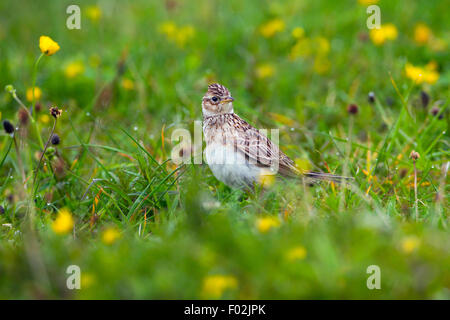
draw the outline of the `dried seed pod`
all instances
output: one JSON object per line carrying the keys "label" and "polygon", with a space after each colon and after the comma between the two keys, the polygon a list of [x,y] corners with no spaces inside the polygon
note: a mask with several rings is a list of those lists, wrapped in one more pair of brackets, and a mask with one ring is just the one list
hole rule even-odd
{"label": "dried seed pod", "polygon": [[373,104],[375,101],[375,95],[373,91],[371,91],[370,93],[369,91],[368,98],[369,103]]}
{"label": "dried seed pod", "polygon": [[61,110],[56,107],[51,107],[50,110],[51,117],[52,116],[56,119],[61,116],[62,112],[62,110]]}
{"label": "dried seed pod", "polygon": [[[433,106],[432,110],[431,108],[431,113],[433,116],[437,116],[440,112],[440,108],[436,106]],[[443,119],[443,114],[440,114],[438,118],[439,120]]]}
{"label": "dried seed pod", "polygon": [[18,113],[18,116],[20,124],[25,126],[26,125],[28,124],[29,116],[28,112],[25,109],[21,108]]}
{"label": "dried seed pod", "polygon": [[422,105],[425,109],[428,106],[430,99],[429,95],[424,91],[421,91],[421,97]]}
{"label": "dried seed pod", "polygon": [[414,150],[411,152],[409,157],[415,161],[416,160],[420,158],[420,154]]}
{"label": "dried seed pod", "polygon": [[59,145],[60,143],[60,138],[57,134],[53,134],[52,138],[51,139],[51,143],[54,145]]}
{"label": "dried seed pod", "polygon": [[350,104],[347,108],[347,112],[352,115],[356,115],[358,112],[358,106],[355,104]]}
{"label": "dried seed pod", "polygon": [[14,126],[10,121],[6,120],[4,120],[3,123],[3,127],[6,133],[9,134],[13,134],[15,130]]}

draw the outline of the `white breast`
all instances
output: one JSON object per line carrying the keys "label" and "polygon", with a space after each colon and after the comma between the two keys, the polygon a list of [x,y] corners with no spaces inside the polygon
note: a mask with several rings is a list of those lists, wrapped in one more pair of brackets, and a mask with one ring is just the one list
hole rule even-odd
{"label": "white breast", "polygon": [[231,146],[224,145],[220,143],[213,143],[207,145],[205,152],[207,162],[211,170],[216,178],[232,188],[239,188],[251,186],[255,182],[257,181],[261,173],[261,169],[247,160],[242,153],[236,150]]}

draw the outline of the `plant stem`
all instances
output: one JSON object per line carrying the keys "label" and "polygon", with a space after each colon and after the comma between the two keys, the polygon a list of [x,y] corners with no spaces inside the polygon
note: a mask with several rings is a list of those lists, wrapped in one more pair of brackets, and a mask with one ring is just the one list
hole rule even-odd
{"label": "plant stem", "polygon": [[34,65],[32,79],[32,115],[33,119],[36,113],[35,106],[35,89],[37,74],[37,68],[40,61],[44,55],[42,52],[41,54],[36,61]]}
{"label": "plant stem", "polygon": [[41,148],[43,147],[43,143],[38,124],[37,123],[35,117],[36,113],[35,100],[35,88],[37,75],[37,71],[38,65],[40,61],[44,55],[42,52],[41,54],[36,61],[34,65],[32,79],[32,108],[31,121],[35,130],[35,132],[39,141],[40,146]]}
{"label": "plant stem", "polygon": [[13,138],[14,144],[18,161],[19,170],[21,173],[22,178],[22,182],[26,191],[27,188],[26,185],[26,178],[24,169],[23,165],[19,148],[15,134],[14,133]]}
{"label": "plant stem", "polygon": [[[45,155],[45,153],[53,135],[56,126],[57,120],[57,118],[55,118],[54,121],[54,123],[49,137],[45,144],[44,148],[39,160],[38,165],[35,172],[33,180],[33,187],[35,190],[35,184],[38,172],[39,171],[42,160]],[[35,193],[36,189],[34,192]]]}
{"label": "plant stem", "polygon": [[[352,138],[354,121],[353,116],[350,116],[348,132],[347,150],[346,151],[343,169],[343,176],[347,176],[349,171],[348,168],[350,160],[351,153],[352,147]],[[345,188],[341,188],[340,194],[339,209],[338,207],[339,212],[343,212],[345,204]]]}
{"label": "plant stem", "polygon": [[415,201],[415,217],[416,223],[418,220],[418,205],[417,188],[417,173],[416,162],[414,159],[413,163],[414,167],[414,183]]}

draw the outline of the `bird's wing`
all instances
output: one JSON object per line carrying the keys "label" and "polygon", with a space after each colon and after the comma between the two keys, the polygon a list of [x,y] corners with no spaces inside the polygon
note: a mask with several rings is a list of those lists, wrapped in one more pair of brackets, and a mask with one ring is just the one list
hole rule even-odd
{"label": "bird's wing", "polygon": [[252,162],[261,167],[271,168],[276,170],[281,174],[287,176],[298,176],[300,173],[291,159],[280,150],[278,146],[274,143],[261,132],[233,113],[233,119],[235,131],[234,140],[235,148],[244,154],[247,159]]}

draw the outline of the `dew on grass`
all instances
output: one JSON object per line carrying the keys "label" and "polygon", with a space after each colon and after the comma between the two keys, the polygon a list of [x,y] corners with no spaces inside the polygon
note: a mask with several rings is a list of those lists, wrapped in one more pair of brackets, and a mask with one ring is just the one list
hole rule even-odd
{"label": "dew on grass", "polygon": [[136,126],[134,126],[133,130],[136,131],[138,130],[138,127]]}

